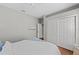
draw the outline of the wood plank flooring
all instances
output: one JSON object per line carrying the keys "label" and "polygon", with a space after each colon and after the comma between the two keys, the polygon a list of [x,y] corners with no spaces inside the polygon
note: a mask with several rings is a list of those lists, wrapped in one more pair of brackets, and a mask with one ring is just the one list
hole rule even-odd
{"label": "wood plank flooring", "polygon": [[61,55],[73,55],[73,51],[60,47],[58,47],[61,53]]}

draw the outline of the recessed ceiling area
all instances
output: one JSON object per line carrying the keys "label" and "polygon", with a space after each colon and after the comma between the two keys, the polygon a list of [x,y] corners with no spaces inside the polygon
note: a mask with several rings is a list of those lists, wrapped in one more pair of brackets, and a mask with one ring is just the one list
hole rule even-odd
{"label": "recessed ceiling area", "polygon": [[2,5],[15,10],[19,11],[32,16],[39,18],[46,15],[57,12],[62,10],[76,5],[78,3],[1,3],[0,5]]}

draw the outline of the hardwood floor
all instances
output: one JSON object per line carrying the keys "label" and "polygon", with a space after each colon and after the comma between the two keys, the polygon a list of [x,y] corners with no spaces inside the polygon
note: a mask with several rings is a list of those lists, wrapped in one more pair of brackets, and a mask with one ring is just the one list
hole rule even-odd
{"label": "hardwood floor", "polygon": [[73,51],[60,47],[58,47],[61,53],[61,55],[73,55]]}

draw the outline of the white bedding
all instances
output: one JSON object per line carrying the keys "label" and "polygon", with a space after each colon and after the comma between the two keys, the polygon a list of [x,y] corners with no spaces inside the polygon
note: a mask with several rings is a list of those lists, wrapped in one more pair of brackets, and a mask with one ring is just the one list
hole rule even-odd
{"label": "white bedding", "polygon": [[0,54],[5,55],[5,54],[10,55],[59,55],[60,53],[56,45],[53,44],[48,42],[40,41],[34,41],[28,40],[24,40],[16,43],[11,43],[7,41],[3,48],[2,52]]}

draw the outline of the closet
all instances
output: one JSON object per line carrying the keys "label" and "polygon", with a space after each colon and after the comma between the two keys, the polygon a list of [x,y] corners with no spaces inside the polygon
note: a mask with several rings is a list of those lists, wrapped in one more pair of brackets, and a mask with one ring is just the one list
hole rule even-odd
{"label": "closet", "polygon": [[[76,15],[68,15],[68,16],[65,16],[65,15],[64,16],[60,16],[60,17],[50,17],[46,19],[46,39],[47,39],[47,41],[51,42],[52,43],[56,44],[57,46],[63,47],[63,48],[66,48],[66,49],[73,50],[74,49],[74,46],[76,42],[76,20],[77,20],[77,16]],[[63,15],[63,14],[62,14]]]}

